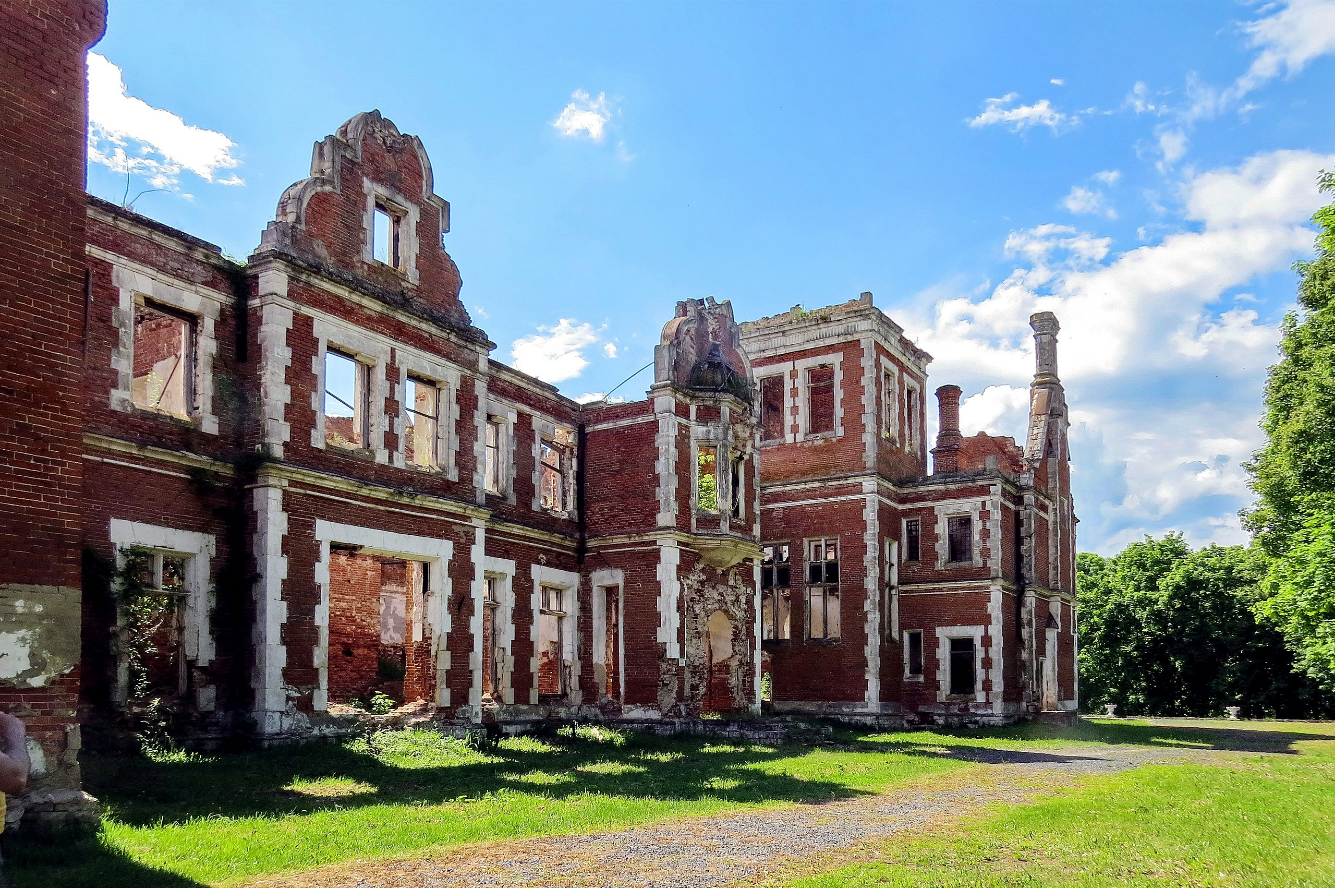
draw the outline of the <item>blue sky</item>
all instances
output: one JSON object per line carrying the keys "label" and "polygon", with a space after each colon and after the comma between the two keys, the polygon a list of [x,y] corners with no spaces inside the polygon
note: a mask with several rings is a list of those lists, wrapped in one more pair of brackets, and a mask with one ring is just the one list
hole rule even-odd
{"label": "blue sky", "polygon": [[[1059,359],[1073,409],[1075,483],[1082,548],[1108,553],[1143,535],[1180,529],[1192,543],[1246,541],[1235,514],[1250,501],[1240,464],[1258,445],[1262,386],[1294,288],[1293,260],[1310,255],[1318,170],[1335,168],[1335,2],[1238,3],[666,4],[171,4],[112,0],[107,34],[90,59],[91,191],[216,243],[238,258],[250,254],[286,185],[308,174],[311,146],[356,112],[376,108],[425,142],[454,223],[445,243],[462,270],[464,304],[498,345],[495,356],[554,382],[573,397],[607,391],[644,364],[677,298],[730,298],[739,320],[846,300],[865,290],[932,355],[931,384],[961,384],[965,430],[1021,436],[1033,353],[1026,321],[1032,310],[1055,310],[1063,324]],[[650,380],[643,373],[616,393],[639,398]]]}

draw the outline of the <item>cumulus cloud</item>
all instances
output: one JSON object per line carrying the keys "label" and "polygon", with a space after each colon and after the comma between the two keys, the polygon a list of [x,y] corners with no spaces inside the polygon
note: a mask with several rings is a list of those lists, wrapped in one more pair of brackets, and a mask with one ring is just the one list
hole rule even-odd
{"label": "cumulus cloud", "polygon": [[1256,155],[1236,166],[1203,171],[1181,183],[1181,211],[1171,231],[1154,243],[1116,251],[1111,241],[1066,225],[1048,224],[1012,232],[1004,251],[1018,261],[1012,272],[985,292],[941,297],[927,314],[902,319],[907,330],[934,358],[933,377],[962,385],[967,396],[962,405],[962,425],[1017,437],[1025,434],[1019,394],[1032,374],[1032,334],[1027,319],[1034,311],[1053,310],[1060,320],[1060,371],[1074,408],[1072,434],[1084,464],[1100,466],[1079,478],[1083,534],[1102,549],[1119,534],[1190,526],[1227,540],[1232,524],[1209,525],[1205,519],[1230,514],[1250,501],[1241,464],[1262,441],[1257,422],[1266,368],[1275,361],[1279,329],[1254,309],[1225,298],[1260,277],[1281,271],[1312,250],[1311,214],[1323,204],[1315,183],[1319,169],[1335,166],[1335,156],[1302,151],[1276,151]]}
{"label": "cumulus cloud", "polygon": [[600,92],[596,98],[591,98],[590,94],[583,90],[577,90],[572,93],[572,101],[566,105],[559,116],[552,124],[562,136],[587,138],[595,142],[602,142],[612,115],[605,93]]}
{"label": "cumulus cloud", "polygon": [[1281,7],[1263,7],[1276,10],[1271,14],[1244,25],[1243,30],[1248,34],[1250,47],[1260,50],[1248,69],[1231,87],[1231,96],[1236,100],[1278,76],[1291,77],[1300,73],[1312,60],[1335,51],[1335,3],[1330,0],[1292,0]]}
{"label": "cumulus cloud", "polygon": [[605,356],[613,359],[618,357],[618,347],[613,342],[608,342],[604,344],[603,349]]}
{"label": "cumulus cloud", "polygon": [[1058,86],[1063,86],[1065,81],[1060,78],[1054,78],[1049,80],[1050,84]]}
{"label": "cumulus cloud", "polygon": [[120,172],[144,176],[154,188],[177,190],[181,171],[188,171],[207,181],[225,185],[240,185],[244,182],[234,174],[219,178],[222,172],[236,168],[241,163],[233,152],[237,145],[224,134],[185,123],[181,117],[169,111],[157,108],[129,94],[120,68],[101,55],[89,52],[88,56],[89,102],[89,160]]}
{"label": "cumulus cloud", "polygon": [[1087,214],[1100,215],[1110,219],[1115,219],[1117,215],[1116,211],[1105,204],[1105,196],[1103,192],[1081,186],[1074,186],[1062,202],[1065,209],[1074,214]]}
{"label": "cumulus cloud", "polygon": [[1029,105],[1018,105],[1019,93],[1012,92],[998,98],[990,98],[985,101],[983,111],[975,117],[968,120],[970,126],[976,128],[995,125],[1004,125],[1016,133],[1037,125],[1047,126],[1054,131],[1065,124],[1074,122],[1075,118],[1054,110],[1048,98]]}
{"label": "cumulus cloud", "polygon": [[1110,187],[1114,185],[1119,181],[1121,174],[1119,170],[1105,170],[1095,174],[1093,178],[1103,184]]}
{"label": "cumulus cloud", "polygon": [[516,369],[550,383],[559,382],[577,377],[589,363],[582,351],[598,341],[598,331],[592,325],[562,317],[555,326],[539,326],[537,333],[517,339],[511,346],[511,362]]}

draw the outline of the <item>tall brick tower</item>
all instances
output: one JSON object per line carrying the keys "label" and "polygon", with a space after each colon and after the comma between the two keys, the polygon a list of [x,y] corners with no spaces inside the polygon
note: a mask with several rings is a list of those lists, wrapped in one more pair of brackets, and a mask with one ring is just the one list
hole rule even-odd
{"label": "tall brick tower", "polygon": [[27,799],[10,803],[10,820],[35,801],[59,819],[83,804],[79,791],[77,706],[81,595],[80,576],[83,402],[81,376],[85,315],[85,191],[87,111],[86,52],[105,31],[105,0],[9,0],[0,6],[0,264],[0,302],[7,326],[0,340],[0,706],[23,717],[29,728],[34,773]]}

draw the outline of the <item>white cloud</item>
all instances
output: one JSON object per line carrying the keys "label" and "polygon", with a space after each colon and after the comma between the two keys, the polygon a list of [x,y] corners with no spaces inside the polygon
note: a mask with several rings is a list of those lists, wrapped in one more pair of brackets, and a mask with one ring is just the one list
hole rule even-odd
{"label": "white cloud", "polygon": [[1172,230],[1154,243],[1114,252],[1111,241],[1066,225],[1048,224],[1011,232],[1004,250],[1019,261],[1009,276],[982,294],[957,294],[938,299],[928,315],[902,317],[905,328],[934,358],[933,377],[963,386],[962,425],[1023,435],[1022,393],[1032,371],[1032,334],[1027,319],[1034,311],[1053,310],[1060,320],[1060,369],[1073,409],[1072,437],[1079,445],[1077,464],[1092,467],[1080,480],[1082,531],[1093,542],[1148,528],[1194,527],[1201,538],[1231,539],[1231,524],[1207,525],[1205,518],[1231,514],[1250,500],[1241,464],[1261,441],[1257,424],[1266,367],[1274,361],[1279,332],[1251,307],[1224,300],[1233,291],[1310,253],[1313,235],[1306,222],[1323,201],[1315,185],[1318,169],[1335,167],[1335,156],[1299,151],[1260,153],[1235,167],[1206,170],[1183,181],[1181,210]]}
{"label": "white cloud", "polygon": [[511,361],[516,369],[550,383],[554,383],[577,377],[589,363],[583,355],[583,350],[597,341],[599,332],[590,324],[562,317],[556,326],[539,326],[537,333],[516,340],[511,346]]}
{"label": "white cloud", "polygon": [[1186,154],[1188,143],[1188,137],[1182,129],[1178,128],[1164,127],[1158,133],[1158,146],[1161,156],[1158,166],[1162,172],[1172,166]]}
{"label": "white cloud", "polygon": [[994,125],[1006,125],[1014,132],[1019,132],[1036,125],[1047,126],[1055,132],[1063,124],[1075,122],[1075,118],[1061,113],[1052,108],[1049,99],[1044,99],[1030,105],[1018,105],[1014,104],[1019,97],[1018,93],[1013,92],[999,98],[990,98],[986,100],[983,112],[968,121],[969,125],[976,128]]}
{"label": "white cloud", "polygon": [[1321,56],[1335,51],[1335,3],[1330,0],[1292,0],[1282,7],[1267,6],[1262,9],[1277,9],[1274,13],[1247,24],[1242,28],[1249,36],[1249,46],[1260,50],[1247,71],[1235,82],[1230,92],[1234,99],[1239,98],[1278,76],[1292,77],[1299,73],[1312,61]]}
{"label": "white cloud", "polygon": [[1104,203],[1105,195],[1100,191],[1080,186],[1073,186],[1069,194],[1063,199],[1062,204],[1068,211],[1074,214],[1086,214],[1101,215],[1114,220],[1117,216],[1116,211]]}
{"label": "white cloud", "polygon": [[1105,170],[1095,174],[1093,178],[1105,185],[1110,187],[1114,185],[1119,181],[1121,174],[1119,170]]}
{"label": "white cloud", "polygon": [[613,359],[618,357],[618,349],[616,345],[610,341],[604,344],[603,349],[605,356]]}
{"label": "white cloud", "polygon": [[88,57],[89,103],[89,159],[121,173],[129,172],[145,177],[154,188],[177,190],[180,172],[187,170],[208,181],[226,185],[245,184],[236,175],[215,179],[219,172],[236,168],[240,162],[233,153],[237,145],[222,133],[187,124],[176,114],[153,106],[128,94],[120,68],[99,54],[89,52]]}
{"label": "white cloud", "polygon": [[481,305],[474,305],[472,310],[475,315],[484,320],[491,318],[489,314]]}
{"label": "white cloud", "polygon": [[614,404],[625,403],[626,399],[623,396],[613,395],[609,398],[602,392],[593,392],[576,396],[573,400],[581,404],[586,404],[597,401],[605,400],[610,404]]}
{"label": "white cloud", "polygon": [[605,94],[600,92],[596,99],[590,97],[589,93],[583,90],[576,90],[572,95],[572,100],[552,124],[565,137],[585,137],[598,143],[603,140],[606,128],[612,116]]}
{"label": "white cloud", "polygon": [[1155,97],[1151,94],[1149,86],[1144,81],[1137,81],[1124,101],[1123,106],[1131,108],[1136,114],[1148,113],[1157,115],[1164,112],[1164,106],[1156,101]]}
{"label": "white cloud", "polygon": [[1063,86],[1065,82],[1062,78],[1054,78],[1049,80],[1050,84],[1058,86]]}

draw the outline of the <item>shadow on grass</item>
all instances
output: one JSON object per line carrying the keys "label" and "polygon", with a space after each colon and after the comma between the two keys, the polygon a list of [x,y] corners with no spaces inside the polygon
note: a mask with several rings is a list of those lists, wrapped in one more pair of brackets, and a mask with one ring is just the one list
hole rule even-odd
{"label": "shadow on grass", "polygon": [[59,833],[49,838],[36,839],[28,838],[6,844],[5,859],[10,888],[206,888],[200,883],[176,874],[145,866],[132,860],[127,854],[104,843],[98,837],[85,833]]}

